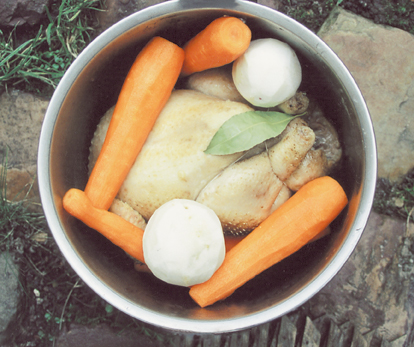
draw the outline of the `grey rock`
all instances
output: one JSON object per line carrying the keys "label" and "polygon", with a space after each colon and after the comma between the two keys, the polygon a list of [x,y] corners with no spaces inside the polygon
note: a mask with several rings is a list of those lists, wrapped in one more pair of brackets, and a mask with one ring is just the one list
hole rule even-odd
{"label": "grey rock", "polygon": [[6,192],[6,198],[11,201],[22,201],[22,200],[35,202],[39,202],[38,198],[39,194],[36,176],[36,165],[31,165],[33,166],[29,166],[22,170],[22,169],[9,168],[7,171],[6,184],[7,189]]}
{"label": "grey rock", "polygon": [[48,104],[48,100],[26,93],[16,90],[4,91],[0,96],[0,151],[4,151],[6,146],[9,148],[8,165],[15,168],[22,169],[36,164],[37,160],[38,140],[43,120]]}
{"label": "grey rock", "polygon": [[297,333],[297,328],[286,315],[281,318],[281,324],[279,332],[277,339],[277,347],[291,347],[295,346]]}
{"label": "grey rock", "polygon": [[362,335],[376,329],[380,336],[388,341],[392,341],[406,334],[408,326],[412,326],[414,320],[413,309],[413,303],[409,298],[412,289],[414,278],[413,250],[414,242],[414,225],[377,214],[373,212],[370,217],[366,228],[356,248],[350,258],[334,278],[316,295],[305,304],[311,313],[317,317],[326,314],[338,325],[352,322]]}
{"label": "grey rock", "polygon": [[306,317],[306,321],[303,335],[301,345],[301,347],[319,347],[320,345],[321,335],[320,331],[316,328],[314,324],[309,317]]}
{"label": "grey rock", "polygon": [[414,124],[412,120],[414,112],[414,51],[414,36],[402,30],[375,24],[371,21],[337,7],[331,14],[320,30],[318,34],[332,49],[339,56],[355,79],[365,99],[372,118],[378,149],[378,176],[396,182],[414,166]]}
{"label": "grey rock", "polygon": [[96,15],[99,22],[99,33],[105,30],[122,19],[138,11],[143,9],[160,3],[165,2],[165,0],[106,0],[105,5],[105,11],[97,11]]}
{"label": "grey rock", "polygon": [[[391,347],[404,347],[404,343],[406,343],[407,342],[406,337],[407,336],[403,336],[401,337],[396,339],[392,341],[390,341],[390,343]],[[406,346],[409,346],[409,344],[406,344]]]}
{"label": "grey rock", "polygon": [[[255,337],[253,342],[250,345],[250,347],[254,347],[269,346],[269,345],[273,339],[274,340],[270,322],[254,327],[250,330],[251,334]],[[217,343],[213,346],[217,346],[220,344],[219,343]],[[221,341],[217,340],[217,342]]]}
{"label": "grey rock", "polygon": [[361,335],[357,329],[354,329],[353,335],[352,338],[352,342],[351,346],[360,347],[370,347],[370,346],[366,339]]}
{"label": "grey rock", "polygon": [[0,326],[0,345],[6,337],[5,331],[9,323],[17,311],[17,307],[19,296],[19,283],[18,279],[19,269],[17,265],[13,261],[7,252],[0,253]]}
{"label": "grey rock", "polygon": [[17,201],[25,200],[31,203],[30,206],[35,210],[40,210],[40,200],[37,183],[36,170],[38,143],[39,136],[43,120],[48,104],[48,100],[26,93],[15,90],[11,90],[0,95],[0,147],[0,157],[6,157],[6,147],[7,149],[7,174],[6,178],[7,190],[7,199]]}
{"label": "grey rock", "polygon": [[[249,347],[250,337],[250,331],[248,330],[244,330],[230,335],[229,347]],[[191,344],[187,344],[188,347]]]}
{"label": "grey rock", "polygon": [[45,14],[45,9],[49,4],[50,0],[2,0],[0,3],[0,26],[9,27],[13,27],[17,25],[21,25],[26,24],[33,25],[37,23],[42,19]]}
{"label": "grey rock", "polygon": [[332,323],[329,326],[326,345],[328,347],[343,347],[345,339],[343,334],[339,327],[336,324]]}

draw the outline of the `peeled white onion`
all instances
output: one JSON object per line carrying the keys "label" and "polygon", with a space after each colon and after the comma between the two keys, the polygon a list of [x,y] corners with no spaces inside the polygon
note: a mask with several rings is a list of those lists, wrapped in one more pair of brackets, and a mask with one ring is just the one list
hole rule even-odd
{"label": "peeled white onion", "polygon": [[143,249],[145,262],[155,276],[168,283],[181,286],[190,286],[207,281],[223,262],[225,254],[225,243],[221,223],[218,217],[210,208],[195,201],[183,199],[174,199],[164,204],[156,210],[148,222],[143,239]]}
{"label": "peeled white onion", "polygon": [[263,107],[274,107],[294,96],[302,80],[302,72],[300,63],[294,50],[287,44],[276,39],[270,38],[253,40],[246,52],[233,63],[233,71],[232,69],[233,80],[237,89],[242,96],[254,106]]}

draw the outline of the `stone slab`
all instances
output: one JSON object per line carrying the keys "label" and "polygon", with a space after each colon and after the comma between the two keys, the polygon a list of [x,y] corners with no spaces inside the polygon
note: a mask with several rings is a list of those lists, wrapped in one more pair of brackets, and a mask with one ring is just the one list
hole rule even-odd
{"label": "stone slab", "polygon": [[38,189],[36,172],[37,154],[39,137],[43,120],[48,104],[49,100],[16,90],[4,91],[0,96],[0,156],[7,165],[7,173],[6,180],[7,188],[6,195],[7,199],[15,201],[30,201],[32,207],[36,210],[40,210],[40,199]]}
{"label": "stone slab", "polygon": [[414,166],[414,40],[414,36],[402,30],[390,27],[375,24],[371,21],[337,7],[331,14],[317,34],[323,39],[345,64],[359,86],[365,99],[373,121],[378,150],[378,176],[393,181],[397,181]]}
{"label": "stone slab", "polygon": [[40,203],[39,197],[39,193],[36,175],[36,166],[32,165],[22,170],[20,169],[11,168],[7,170],[6,185],[6,198],[11,201],[22,201],[22,200]]}
{"label": "stone slab", "polygon": [[36,164],[37,158],[38,142],[42,124],[48,104],[48,100],[38,97],[34,95],[16,90],[4,91],[0,96],[0,153],[5,151],[6,146],[9,148],[8,155],[8,166],[13,168],[22,169]]}
{"label": "stone slab", "polygon": [[17,306],[19,297],[19,283],[18,279],[19,273],[19,268],[12,260],[10,256],[7,252],[0,253],[0,326],[0,345],[6,337],[5,331],[7,327],[17,310]]}
{"label": "stone slab", "polygon": [[37,24],[45,15],[45,6],[49,5],[50,0],[0,0],[0,26],[9,27],[13,27],[17,25],[22,25],[26,24],[33,25]]}
{"label": "stone slab", "polygon": [[382,338],[392,341],[406,335],[408,327],[412,326],[414,319],[414,305],[412,294],[414,287],[414,224],[391,218],[372,212],[366,228],[357,246],[350,258],[334,278],[316,295],[305,304],[312,317],[327,315],[338,325],[351,321],[362,335],[375,329]]}

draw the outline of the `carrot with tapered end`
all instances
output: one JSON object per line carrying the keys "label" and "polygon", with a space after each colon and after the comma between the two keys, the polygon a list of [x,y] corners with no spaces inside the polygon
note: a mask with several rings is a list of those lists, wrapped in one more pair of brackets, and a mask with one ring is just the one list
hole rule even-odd
{"label": "carrot with tapered end", "polygon": [[221,266],[210,279],[203,283],[193,286],[190,290],[191,297],[202,307],[210,305],[229,296],[238,288],[261,272],[297,251],[323,230],[335,219],[348,203],[348,199],[340,184],[331,177],[325,176],[314,180],[306,184],[295,194],[267,218],[255,229],[227,253],[224,261]]}
{"label": "carrot with tapered end", "polygon": [[107,210],[112,203],[148,136],[159,114],[168,100],[181,71],[184,58],[184,52],[182,48],[160,37],[155,37],[148,43],[138,55],[129,72],[124,83],[117,101],[102,149],[86,185],[85,192],[94,206]]}
{"label": "carrot with tapered end", "polygon": [[64,195],[63,202],[63,207],[68,213],[82,221],[83,223],[99,232],[113,243],[118,246],[131,256],[144,264],[142,240],[144,231],[121,217],[113,213],[106,210],[97,208],[93,206],[90,200],[84,192],[78,189],[72,188]]}
{"label": "carrot with tapered end", "polygon": [[184,47],[185,53],[185,59],[181,75],[185,76],[212,68],[223,66],[232,62],[244,53],[249,46],[251,39],[251,32],[248,26],[240,19],[233,17],[222,17],[213,21],[203,30],[189,41]]}

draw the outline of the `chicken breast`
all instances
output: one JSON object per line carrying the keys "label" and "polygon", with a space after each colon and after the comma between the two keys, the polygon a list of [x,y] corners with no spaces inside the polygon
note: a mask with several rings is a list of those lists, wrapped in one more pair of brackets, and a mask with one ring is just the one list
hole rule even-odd
{"label": "chicken breast", "polygon": [[211,208],[218,216],[222,223],[225,232],[234,235],[242,235],[247,233],[253,229],[271,213],[271,209],[283,185],[272,170],[267,151],[244,160],[239,161],[227,167],[205,187],[197,198],[197,201]]}

